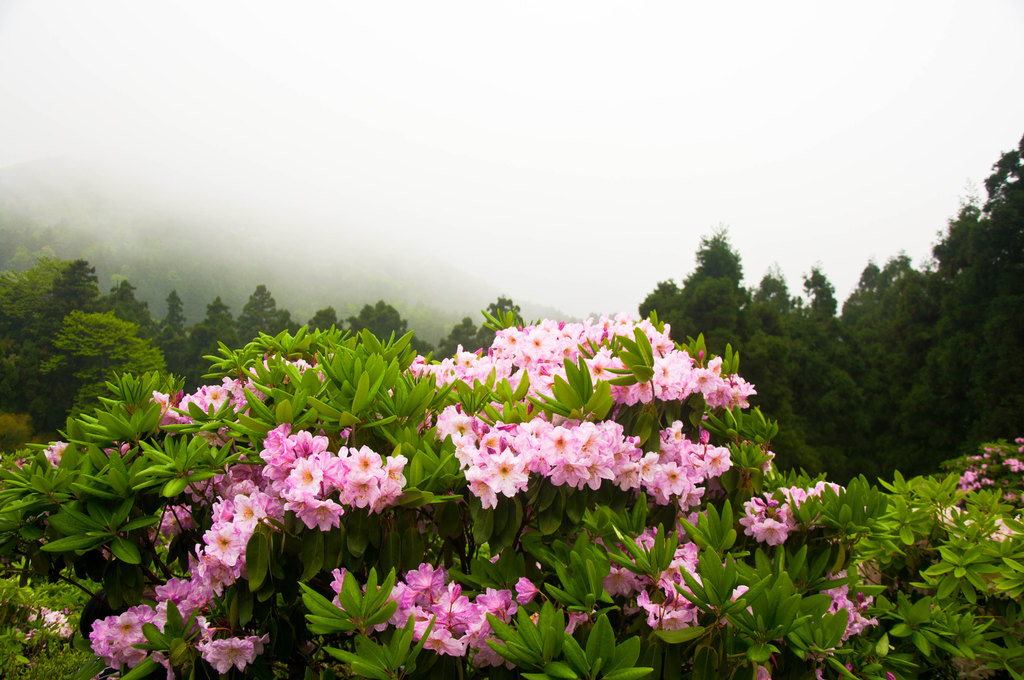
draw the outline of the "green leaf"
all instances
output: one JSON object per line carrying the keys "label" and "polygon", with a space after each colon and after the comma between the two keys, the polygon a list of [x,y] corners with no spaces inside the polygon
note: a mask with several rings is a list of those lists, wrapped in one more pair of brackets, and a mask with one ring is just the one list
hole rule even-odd
{"label": "green leaf", "polygon": [[302,541],[301,558],[304,569],[300,578],[301,581],[307,581],[322,570],[324,558],[324,532],[317,530],[315,531],[307,531],[303,533]]}
{"label": "green leaf", "polygon": [[574,680],[580,676],[566,664],[558,661],[553,661],[546,664],[543,669],[544,673],[551,677],[560,678],[568,680]]}
{"label": "green leaf", "polygon": [[352,401],[352,412],[358,413],[366,408],[368,401],[368,395],[370,388],[370,378],[368,372],[363,372],[359,377],[355,394]]}
{"label": "green leaf", "polygon": [[115,556],[122,561],[131,564],[141,564],[141,556],[138,547],[133,543],[122,537],[115,537],[113,541],[110,545],[110,549]]}
{"label": "green leaf", "polygon": [[583,650],[572,636],[566,632],[563,645],[563,654],[567,660],[578,674],[585,676],[589,676],[590,672],[590,665],[587,660],[587,656]]}
{"label": "green leaf", "polygon": [[145,678],[160,665],[150,657],[147,657],[138,665],[132,669],[126,674],[120,677],[123,680],[141,680]]}
{"label": "green leaf", "polygon": [[697,626],[695,627],[684,628],[673,630],[663,630],[657,629],[653,631],[654,635],[665,642],[671,644],[677,644],[695,639],[703,635],[706,632],[704,627]]}
{"label": "green leaf", "polygon": [[104,543],[110,536],[99,536],[77,535],[63,538],[50,542],[43,546],[43,550],[49,552],[55,552],[85,550],[96,547]]}
{"label": "green leaf", "polygon": [[290,423],[293,421],[294,415],[290,401],[282,401],[277,404],[275,415],[277,423]]}
{"label": "green leaf", "polygon": [[473,527],[473,536],[475,541],[479,544],[487,542],[493,533],[495,511],[492,509],[481,509],[479,512],[475,513]]}
{"label": "green leaf", "polygon": [[602,656],[610,660],[614,654],[615,644],[615,638],[607,614],[602,614],[597,620],[587,639],[586,648],[587,659],[591,668],[595,667]]}
{"label": "green leaf", "polygon": [[638,680],[647,676],[654,670],[652,667],[634,667],[614,671],[603,675],[604,680]]}
{"label": "green leaf", "polygon": [[246,565],[250,592],[259,590],[265,579],[268,572],[270,547],[266,537],[261,530],[257,530],[249,539],[246,551]]}
{"label": "green leaf", "polygon": [[763,664],[771,658],[772,650],[772,646],[768,644],[756,644],[748,647],[746,654],[748,659],[757,664]]}
{"label": "green leaf", "polygon": [[168,498],[172,498],[177,496],[184,491],[188,484],[187,480],[183,478],[174,478],[169,480],[163,487],[161,491],[161,496]]}

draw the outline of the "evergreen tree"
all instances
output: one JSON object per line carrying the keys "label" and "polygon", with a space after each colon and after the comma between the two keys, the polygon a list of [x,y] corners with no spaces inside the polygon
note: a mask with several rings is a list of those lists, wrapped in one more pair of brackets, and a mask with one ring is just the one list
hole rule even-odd
{"label": "evergreen tree", "polygon": [[737,346],[744,334],[744,309],[749,297],[748,291],[741,286],[743,273],[739,254],[731,247],[726,230],[718,230],[710,237],[703,237],[696,257],[697,267],[685,280],[681,289],[672,281],[661,282],[640,306],[641,317],[656,311],[660,320],[670,324],[672,337],[677,342],[685,342],[687,338],[703,333],[709,350],[722,354],[727,343]]}
{"label": "evergreen tree", "polygon": [[[448,335],[441,339],[438,344],[437,353],[439,358],[454,356],[460,344],[464,351],[473,352],[490,347],[494,340],[494,331],[488,328],[482,323],[478,326],[474,324],[472,318],[467,316],[452,328]],[[507,315],[513,315],[522,323],[521,311],[520,306],[511,299],[500,295],[497,300],[488,304],[486,311],[493,317],[500,320]]]}
{"label": "evergreen tree", "polygon": [[84,258],[68,262],[54,280],[50,293],[49,305],[41,316],[42,332],[50,337],[58,331],[65,316],[74,310],[85,312],[95,312],[99,306],[100,294],[95,269]]}
{"label": "evergreen tree", "polygon": [[777,455],[777,463],[784,468],[802,467],[808,470],[819,470],[822,465],[821,459],[806,443],[803,430],[798,424],[794,410],[794,396],[791,384],[798,360],[790,334],[793,318],[794,305],[784,278],[779,269],[775,267],[765,274],[753,295],[747,310],[749,336],[743,340],[741,373],[756,386],[758,394],[752,403],[780,422],[780,433],[774,447]]}
{"label": "evergreen tree", "polygon": [[337,328],[340,324],[336,311],[333,306],[329,306],[319,310],[318,309],[306,324],[311,329],[319,329],[324,330],[329,329],[333,326]]}
{"label": "evergreen tree", "polygon": [[250,296],[238,318],[236,325],[237,335],[241,341],[246,342],[258,337],[260,332],[275,335],[282,330],[291,329],[290,313],[286,310],[278,310],[274,298],[264,284],[259,284]]}
{"label": "evergreen tree", "polygon": [[184,308],[183,302],[175,289],[172,289],[166,299],[167,312],[161,323],[161,330],[183,335],[185,332],[185,318],[183,310]]}
{"label": "evergreen tree", "polygon": [[185,319],[183,311],[183,303],[176,290],[172,290],[166,298],[167,312],[161,323],[156,343],[165,357],[168,371],[176,375],[190,375],[192,367],[189,361],[189,351],[188,338],[185,327]]}
{"label": "evergreen tree", "polygon": [[927,273],[915,270],[906,254],[889,259],[882,269],[872,262],[865,267],[857,288],[845,302],[840,322],[850,353],[848,370],[865,396],[861,410],[866,422],[863,432],[853,434],[848,444],[851,457],[882,476],[889,476],[897,467],[906,474],[924,473],[934,471],[935,453],[922,444],[930,437],[925,430],[943,426],[928,419],[926,423],[908,409],[912,403],[907,400],[921,380],[922,357],[926,356],[934,339],[933,330],[936,319],[936,303],[929,289]]}
{"label": "evergreen tree", "polygon": [[837,304],[834,294],[834,287],[822,272],[819,267],[815,266],[808,275],[804,276],[804,289],[810,301],[810,310],[812,314],[820,318],[826,319],[835,317],[837,309]]}
{"label": "evergreen tree", "polygon": [[479,335],[479,329],[468,316],[463,318],[461,322],[453,327],[449,333],[438,342],[437,349],[438,358],[453,357],[460,345],[464,351],[475,351],[480,348],[476,345]]}
{"label": "evergreen tree", "polygon": [[934,344],[928,354],[924,376],[911,395],[914,415],[942,425],[928,431],[927,446],[954,454],[974,451],[981,442],[1018,436],[1024,429],[1024,391],[1015,388],[1024,381],[1024,364],[1018,358],[1024,354],[1024,181],[1024,137],[1016,149],[1002,155],[985,184],[989,196],[982,209],[969,202],[951,222],[945,236],[932,250],[937,264],[933,287],[940,304]]}
{"label": "evergreen tree", "polygon": [[[393,334],[396,339],[408,332],[408,323],[393,306],[380,299],[373,307],[367,304],[361,309],[358,315],[347,319],[348,326],[351,331],[357,333],[366,328],[378,338],[385,341]],[[419,353],[425,355],[431,352],[432,348],[430,344],[413,336],[410,346]]]}
{"label": "evergreen tree", "polygon": [[366,328],[377,337],[386,340],[393,332],[396,338],[404,335],[407,331],[407,322],[394,307],[380,299],[374,306],[368,304],[364,305],[357,316],[349,317],[347,321],[349,327],[355,334]]}
{"label": "evergreen tree", "polygon": [[101,302],[100,307],[103,311],[108,311],[121,320],[136,324],[141,337],[151,338],[155,335],[157,328],[151,317],[147,303],[136,298],[134,292],[137,289],[126,280],[121,280]]}
{"label": "evergreen tree", "polygon": [[190,329],[188,343],[188,371],[183,373],[187,380],[187,388],[194,388],[202,384],[202,377],[207,371],[209,363],[202,357],[216,354],[219,342],[233,348],[239,345],[235,322],[228,306],[217,296],[207,307],[206,317]]}

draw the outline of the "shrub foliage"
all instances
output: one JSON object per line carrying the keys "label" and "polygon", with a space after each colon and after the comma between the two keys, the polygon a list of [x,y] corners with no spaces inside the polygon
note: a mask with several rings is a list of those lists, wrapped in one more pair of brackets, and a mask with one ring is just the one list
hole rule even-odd
{"label": "shrub foliage", "polygon": [[738,376],[739,355],[711,356],[699,339],[677,346],[656,318],[636,323],[625,317],[573,324],[546,321],[526,326],[512,311],[489,318],[496,337],[486,353],[457,352],[439,363],[417,355],[406,336],[381,341],[369,332],[305,331],[262,336],[237,351],[222,346],[208,377],[221,380],[190,394],[155,374],[119,376],[93,410],[68,420],[64,439],[7,467],[0,478],[0,555],[6,568],[28,578],[96,581],[114,614],[96,621],[87,642],[96,658],[79,673],[90,678],[106,664],[131,679],[166,669],[167,677],[418,677],[637,678],[905,677],[981,668],[1024,678],[1018,602],[1024,592],[1024,527],[997,493],[961,491],[957,478],[896,480],[881,490],[860,476],[844,487],[773,468],[771,447],[778,425],[747,404],[755,389]]}

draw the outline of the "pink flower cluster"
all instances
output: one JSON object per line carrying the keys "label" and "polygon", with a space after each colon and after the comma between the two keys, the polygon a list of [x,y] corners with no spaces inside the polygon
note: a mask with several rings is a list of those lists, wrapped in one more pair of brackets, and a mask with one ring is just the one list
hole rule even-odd
{"label": "pink flower cluster", "polygon": [[[878,625],[877,618],[868,618],[863,614],[871,607],[874,597],[866,596],[862,593],[857,593],[854,600],[849,600],[849,585],[845,583],[839,587],[822,591],[833,599],[827,613],[835,613],[841,610],[845,610],[848,617],[848,624],[842,638],[844,642],[852,636],[859,634],[868,627]],[[846,577],[846,571],[844,570],[829,578],[841,579]]]}
{"label": "pink flower cluster", "polygon": [[[166,622],[166,607],[155,610],[149,606],[141,605],[129,609],[120,615],[109,617],[95,622],[89,636],[93,651],[112,668],[120,668],[122,663],[131,668],[136,666],[147,657],[149,652],[133,647],[137,644],[143,644],[147,642],[141,627],[147,623],[152,623],[162,630]],[[161,655],[155,654],[153,659],[166,664],[166,659]]]}
{"label": "pink flower cluster", "polygon": [[1017,438],[1013,444],[1001,442],[985,445],[980,454],[966,457],[966,464],[955,462],[945,464],[960,472],[959,489],[966,492],[987,488],[1001,491],[1004,500],[1019,507],[1024,504],[1024,463],[1018,455],[1024,454],[1024,438]]}
{"label": "pink flower cluster", "polygon": [[221,674],[227,673],[233,666],[243,672],[247,665],[253,662],[255,658],[263,653],[264,645],[269,641],[269,636],[265,634],[261,637],[249,636],[243,638],[235,637],[216,639],[206,639],[198,645],[202,658],[208,662]]}
{"label": "pink flower cluster", "polygon": [[484,380],[493,370],[498,380],[506,379],[515,387],[525,375],[530,381],[529,397],[550,394],[555,376],[565,377],[563,362],[566,358],[576,363],[581,355],[580,347],[600,347],[593,358],[585,360],[594,380],[610,380],[620,376],[612,370],[625,368],[624,363],[612,353],[611,340],[617,335],[632,339],[634,330],[639,328],[651,342],[654,359],[654,375],[651,381],[627,386],[613,386],[612,395],[616,402],[628,405],[651,402],[655,399],[669,401],[681,400],[699,391],[709,404],[716,407],[746,406],[748,397],[755,394],[754,388],[737,375],[721,376],[721,359],[712,360],[707,367],[698,366],[685,351],[677,349],[669,336],[669,325],[660,333],[647,319],[636,323],[627,315],[618,315],[613,319],[603,315],[597,322],[590,318],[582,323],[569,323],[546,320],[535,326],[504,329],[498,332],[486,355],[481,356],[459,350],[454,358],[428,365],[421,356],[413,366],[414,374],[434,374],[441,385],[460,379],[471,385],[474,379]]}
{"label": "pink flower cluster", "polygon": [[638,446],[638,438],[625,436],[621,425],[614,421],[564,421],[559,426],[538,418],[519,424],[496,423],[492,426],[481,419],[467,415],[457,405],[448,407],[437,417],[437,435],[440,440],[450,436],[472,493],[481,499],[484,508],[495,507],[499,494],[510,498],[527,488],[531,472],[547,479],[554,485],[596,489],[607,480],[626,490],[646,490],[660,505],[678,501],[683,509],[699,504],[705,480],[719,476],[732,466],[728,448],[693,442],[685,437],[680,420],[660,433],[660,452],[644,453]]}
{"label": "pink flower cluster", "polygon": [[[27,618],[28,622],[40,621],[42,628],[52,634],[62,638],[69,638],[74,634],[67,616],[67,608],[63,611],[57,610],[52,610],[46,607],[41,607],[36,611],[31,611]],[[36,631],[34,630],[29,630],[26,635],[31,638]]]}
{"label": "pink flower cluster", "polygon": [[251,381],[224,377],[220,385],[207,385],[199,387],[196,392],[186,395],[179,394],[171,395],[157,391],[153,391],[153,401],[162,407],[161,425],[191,423],[192,419],[188,414],[189,404],[195,404],[204,412],[217,411],[226,403],[230,403],[237,412],[245,412],[249,406],[243,390],[247,388],[256,394],[260,394]]}
{"label": "pink flower cluster", "polygon": [[54,442],[45,450],[44,454],[47,460],[54,468],[59,467],[63,454],[68,445],[66,442]]}
{"label": "pink flower cluster", "polygon": [[[144,624],[151,623],[162,632],[167,620],[166,602],[154,608],[143,605],[132,607],[122,614],[95,622],[90,637],[92,650],[112,668],[120,668],[122,664],[130,668],[137,666],[151,654],[134,646],[147,643],[142,628]],[[241,671],[259,655],[268,641],[268,636],[231,637],[214,639],[213,633],[204,617],[197,617],[196,624],[201,639],[197,646],[203,659],[210,663],[219,673],[227,673],[233,665]],[[166,656],[158,652],[153,652],[150,658],[167,668],[167,678],[175,677]]]}
{"label": "pink flower cluster", "polygon": [[270,490],[283,501],[286,510],[295,512],[308,528],[319,527],[323,532],[338,526],[345,506],[364,508],[377,513],[397,502],[406,482],[403,471],[408,459],[401,455],[384,458],[367,447],[355,448],[341,447],[337,455],[327,451],[328,439],[305,431],[290,435],[290,425],[285,424],[268,433],[261,456],[266,464],[262,473],[270,483]]}
{"label": "pink flower cluster", "polygon": [[[399,605],[388,624],[398,627],[405,626],[411,615],[414,622],[414,640],[421,640],[432,620],[435,620],[423,647],[448,656],[472,656],[472,662],[478,666],[500,665],[505,661],[487,645],[487,640],[496,639],[487,618],[488,613],[507,623],[515,613],[518,607],[509,590],[488,589],[471,599],[462,593],[461,585],[448,580],[445,570],[423,562],[416,570],[407,572],[394,586],[390,599]],[[345,574],[340,570],[335,570],[332,588],[340,594]]]}
{"label": "pink flower cluster", "polygon": [[841,489],[837,484],[821,481],[809,489],[791,487],[779,489],[786,501],[780,501],[770,496],[754,497],[744,505],[744,515],[739,521],[744,528],[744,533],[759,542],[774,546],[784,543],[790,532],[798,528],[792,513],[792,507],[799,507],[806,499],[819,497],[827,487],[838,493]]}
{"label": "pink flower cluster", "polygon": [[168,541],[182,532],[186,530],[194,529],[195,525],[191,513],[191,509],[185,505],[173,505],[165,508],[161,521],[157,530],[164,539]]}

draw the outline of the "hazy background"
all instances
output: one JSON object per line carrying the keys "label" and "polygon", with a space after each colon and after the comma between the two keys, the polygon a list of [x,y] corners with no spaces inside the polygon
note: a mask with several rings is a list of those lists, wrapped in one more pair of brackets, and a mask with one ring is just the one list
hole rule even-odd
{"label": "hazy background", "polygon": [[363,265],[416,270],[413,275],[489,300],[495,291],[577,315],[635,310],[658,281],[687,275],[701,236],[727,225],[751,286],[776,262],[795,291],[811,266],[819,262],[843,300],[872,256],[881,262],[903,249],[920,263],[973,181],[978,187],[1001,152],[1013,148],[1024,130],[1024,4],[1018,1],[637,3],[579,2],[302,2],[0,2],[0,203],[36,191],[59,224],[60,203],[30,187],[47,184],[57,193],[80,180],[128,212],[110,218],[124,231],[166,215],[183,215],[247,246],[225,254],[225,266],[261,283],[240,254],[251,248],[282,255],[280,275],[311,284],[326,270]]}

